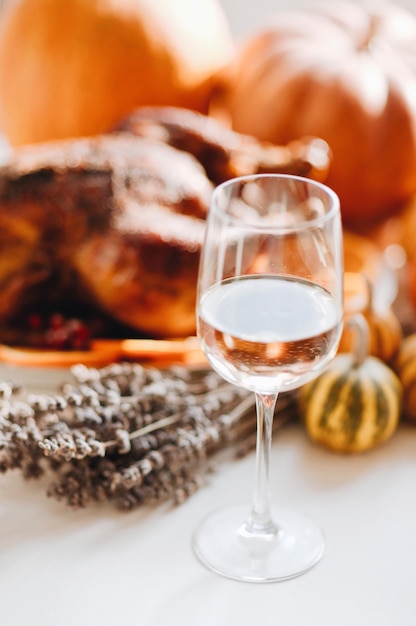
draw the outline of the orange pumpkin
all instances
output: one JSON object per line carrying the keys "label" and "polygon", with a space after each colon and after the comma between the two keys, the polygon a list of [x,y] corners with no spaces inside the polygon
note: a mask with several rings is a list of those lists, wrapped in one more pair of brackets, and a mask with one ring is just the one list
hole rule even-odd
{"label": "orange pumpkin", "polygon": [[368,280],[371,285],[371,291],[372,307],[383,310],[392,306],[398,295],[398,281],[396,275],[386,261],[383,249],[367,237],[344,229],[343,237],[344,257],[344,268],[345,304],[346,312],[350,314],[363,311],[368,305]]}
{"label": "orange pumpkin", "polygon": [[[366,303],[361,310],[362,315],[368,326],[368,354],[377,357],[384,362],[389,363],[394,359],[398,350],[403,334],[401,323],[391,307],[386,306],[381,309],[377,309],[374,305],[373,298],[373,288],[371,283],[368,278],[362,275],[363,282],[366,287],[367,293]],[[356,340],[356,331],[348,322],[356,316],[356,311],[346,312],[346,323],[345,323],[339,346],[339,352],[353,352],[354,344]]]}
{"label": "orange pumpkin", "polygon": [[401,382],[403,389],[403,410],[404,418],[410,422],[416,425],[416,333],[412,333],[404,338],[401,343],[394,363],[394,369]]}
{"label": "orange pumpkin", "polygon": [[[381,251],[375,243],[366,237],[349,231],[344,228],[343,237],[344,263],[345,271],[349,273],[359,274],[367,276],[373,283],[380,282],[383,265],[383,260]],[[359,289],[361,292],[362,279],[359,279]]]}
{"label": "orange pumpkin", "polygon": [[[365,229],[354,229],[354,232],[372,241],[376,246],[385,251],[389,257],[393,250],[394,257],[390,260],[394,266],[399,267],[405,263],[405,259],[415,255],[415,247],[414,242],[416,231],[416,195],[414,194],[402,205],[397,207],[397,210],[393,214],[370,225]],[[402,257],[400,261],[399,255]]]}
{"label": "orange pumpkin", "polygon": [[203,111],[207,110],[212,76],[231,58],[233,43],[226,17],[218,0],[94,0],[10,0],[2,9],[0,24],[0,126],[12,145],[18,145],[68,137],[95,134],[107,131],[122,117],[139,105],[175,105]]}
{"label": "orange pumpkin", "polygon": [[313,135],[325,139],[332,151],[332,163],[326,183],[340,195],[344,223],[353,227],[357,223],[389,215],[416,190],[416,20],[416,16],[403,8],[390,4],[362,5],[337,1],[318,7],[278,13],[272,22],[244,42],[231,65],[218,81],[217,95],[212,104],[212,111],[228,118],[233,129],[282,144],[299,137]]}

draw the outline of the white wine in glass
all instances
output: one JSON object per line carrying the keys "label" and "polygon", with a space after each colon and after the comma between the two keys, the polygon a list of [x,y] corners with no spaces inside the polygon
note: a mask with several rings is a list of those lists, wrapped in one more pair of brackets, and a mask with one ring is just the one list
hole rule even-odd
{"label": "white wine in glass", "polygon": [[306,572],[320,560],[324,551],[324,536],[318,525],[303,515],[270,503],[269,476],[273,418],[278,394],[296,388],[320,374],[336,353],[342,329],[343,311],[343,265],[342,230],[338,197],[331,189],[315,181],[291,175],[266,174],[233,179],[215,188],[208,216],[199,272],[197,300],[197,328],[202,348],[210,364],[225,380],[254,392],[256,400],[257,422],[255,489],[251,507],[235,506],[213,513],[204,519],[194,534],[193,547],[198,558],[209,568],[229,578],[254,582],[269,582],[288,579]]}

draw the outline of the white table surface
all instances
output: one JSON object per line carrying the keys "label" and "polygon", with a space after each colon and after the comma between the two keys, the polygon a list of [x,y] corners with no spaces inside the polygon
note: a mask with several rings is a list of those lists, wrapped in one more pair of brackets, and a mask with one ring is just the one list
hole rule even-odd
{"label": "white table surface", "polygon": [[78,626],[126,624],[141,626],[261,626],[413,626],[416,622],[416,427],[401,425],[394,437],[384,445],[358,456],[346,456],[332,453],[312,444],[299,424],[289,424],[277,433],[272,449],[271,490],[273,500],[315,518],[325,532],[327,544],[324,559],[307,574],[289,581],[262,585],[236,582],[214,574],[198,562],[191,549],[191,536],[199,520],[214,509],[233,502],[250,504],[254,480],[254,453],[238,461],[230,456],[219,459],[216,473],[209,475],[207,484],[185,503],[175,508],[165,505],[121,513],[107,504],[76,511],[46,496],[46,480],[25,482],[17,470],[0,476],[0,623],[5,626]]}
{"label": "white table surface", "polygon": [[[191,550],[191,535],[199,520],[214,509],[231,502],[250,502],[254,475],[254,454],[240,460],[223,460],[207,485],[178,508],[162,507],[123,513],[103,505],[76,512],[45,496],[46,482],[25,482],[17,471],[0,476],[0,625],[5,626],[113,626],[117,624],[132,626],[343,626],[414,626],[416,622],[416,429],[402,424],[392,441],[361,456],[343,456],[328,452],[312,444],[300,425],[288,425],[275,437],[272,454],[271,489],[273,497],[284,505],[305,512],[319,522],[326,534],[327,546],[323,560],[306,575],[286,582],[262,585],[235,582],[213,574],[197,561]],[[222,0],[237,37],[244,34],[278,8],[306,2]],[[401,2],[413,7],[413,0]]]}

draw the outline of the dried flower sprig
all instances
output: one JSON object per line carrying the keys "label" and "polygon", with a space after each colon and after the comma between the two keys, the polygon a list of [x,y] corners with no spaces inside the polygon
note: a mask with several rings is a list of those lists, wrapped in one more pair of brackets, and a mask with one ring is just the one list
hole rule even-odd
{"label": "dried flower sprig", "polygon": [[[57,394],[28,394],[20,400],[21,387],[12,382],[0,381],[0,472],[20,468],[26,478],[38,477],[47,470],[53,477],[47,494],[74,507],[83,507],[92,502],[112,502],[118,507],[129,509],[143,504],[170,500],[175,503],[182,502],[199,488],[211,466],[211,458],[218,450],[235,447],[238,457],[255,447],[256,425],[253,394],[223,382],[216,373],[207,368],[191,368],[176,366],[161,370],[130,363],[117,363],[98,369],[80,365],[72,368],[72,381],[64,384]],[[285,394],[280,403],[279,419],[275,420],[276,428],[295,415],[293,395]]]}

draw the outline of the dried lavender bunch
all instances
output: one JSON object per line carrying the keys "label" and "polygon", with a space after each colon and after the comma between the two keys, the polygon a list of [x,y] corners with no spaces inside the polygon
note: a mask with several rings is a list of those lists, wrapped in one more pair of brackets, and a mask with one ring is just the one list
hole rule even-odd
{"label": "dried lavender bunch", "polygon": [[[174,367],[164,370],[128,363],[117,363],[98,369],[79,365],[72,369],[72,381],[65,384],[56,395],[26,395],[24,399],[18,399],[22,391],[14,382],[0,381],[0,472],[19,467],[26,478],[37,477],[46,471],[52,473],[53,479],[48,489],[48,494],[74,507],[85,507],[91,502],[111,501],[118,507],[129,509],[143,504],[170,500],[176,503],[182,502],[202,484],[204,476],[210,468],[210,458],[219,449],[236,446],[239,455],[255,446],[256,423],[253,394],[226,383],[212,370]],[[288,406],[281,414],[287,419],[293,415],[294,400],[288,395],[284,403]]]}

